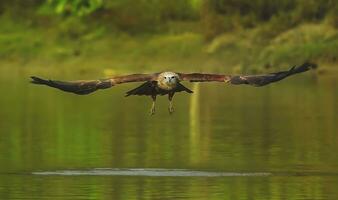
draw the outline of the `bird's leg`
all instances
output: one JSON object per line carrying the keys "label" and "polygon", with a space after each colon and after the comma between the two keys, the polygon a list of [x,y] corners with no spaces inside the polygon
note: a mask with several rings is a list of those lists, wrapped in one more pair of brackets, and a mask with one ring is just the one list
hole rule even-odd
{"label": "bird's leg", "polygon": [[174,111],[173,102],[172,102],[174,94],[174,92],[168,94],[169,103],[169,107],[168,108],[169,114],[172,114]]}
{"label": "bird's leg", "polygon": [[150,115],[154,115],[155,113],[155,109],[156,95],[152,95],[151,98],[152,96],[152,106],[150,111]]}

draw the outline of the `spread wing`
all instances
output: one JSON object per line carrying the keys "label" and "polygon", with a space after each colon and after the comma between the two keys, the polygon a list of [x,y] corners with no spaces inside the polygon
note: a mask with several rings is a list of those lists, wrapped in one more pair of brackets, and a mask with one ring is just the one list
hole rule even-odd
{"label": "spread wing", "polygon": [[32,79],[31,83],[45,85],[59,89],[68,92],[74,93],[79,95],[83,95],[91,93],[99,89],[105,89],[109,88],[118,84],[133,82],[141,82],[153,80],[157,77],[157,74],[130,74],[132,75],[120,76],[114,77],[106,79],[90,80],[67,81],[47,80],[33,76],[31,77]]}
{"label": "spread wing", "polygon": [[212,81],[217,82],[227,82],[236,85],[242,84],[246,84],[256,86],[262,86],[275,82],[279,81],[289,76],[307,71],[312,68],[316,68],[317,66],[316,64],[308,63],[304,63],[303,65],[297,66],[292,67],[290,70],[273,73],[260,75],[230,75],[210,74],[206,74],[196,73],[188,74],[178,73],[180,77],[181,81],[200,82],[208,82]]}

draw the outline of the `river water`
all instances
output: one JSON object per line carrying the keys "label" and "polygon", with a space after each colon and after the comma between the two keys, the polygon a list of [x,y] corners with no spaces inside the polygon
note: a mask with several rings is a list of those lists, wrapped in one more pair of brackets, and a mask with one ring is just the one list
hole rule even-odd
{"label": "river water", "polygon": [[202,199],[338,199],[338,78],[330,75],[317,76],[310,74],[299,75],[266,87],[232,86],[218,83],[186,84],[195,93],[191,95],[184,93],[176,94],[174,100],[175,112],[172,116],[167,113],[167,97],[158,98],[155,116],[148,115],[152,100],[146,97],[124,97],[124,92],[137,86],[137,84],[127,84],[86,96],[78,96],[44,87],[28,84],[28,74],[6,75],[2,72],[0,82],[1,97],[0,103],[0,199]]}

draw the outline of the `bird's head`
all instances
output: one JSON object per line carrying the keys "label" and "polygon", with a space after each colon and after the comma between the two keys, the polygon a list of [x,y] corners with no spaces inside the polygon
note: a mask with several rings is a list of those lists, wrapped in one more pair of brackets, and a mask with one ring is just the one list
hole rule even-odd
{"label": "bird's head", "polygon": [[164,84],[170,87],[171,85],[172,87],[176,86],[179,81],[179,77],[178,74],[177,74],[173,72],[164,72],[159,75],[159,79],[158,81],[162,84]]}

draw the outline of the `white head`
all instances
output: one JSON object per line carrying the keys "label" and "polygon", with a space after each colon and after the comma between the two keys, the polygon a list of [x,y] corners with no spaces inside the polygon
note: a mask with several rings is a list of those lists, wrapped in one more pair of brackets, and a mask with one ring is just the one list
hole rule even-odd
{"label": "white head", "polygon": [[177,74],[173,72],[164,72],[159,75],[158,80],[159,86],[163,89],[169,90],[175,87],[176,87],[177,83],[179,82],[179,78],[178,74]]}

